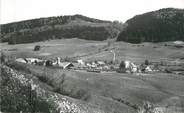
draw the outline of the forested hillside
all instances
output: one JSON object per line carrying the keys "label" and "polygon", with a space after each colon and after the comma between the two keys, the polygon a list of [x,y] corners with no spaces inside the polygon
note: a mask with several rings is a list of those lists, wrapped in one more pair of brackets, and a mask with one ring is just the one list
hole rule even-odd
{"label": "forested hillside", "polygon": [[148,42],[160,42],[167,41],[184,40],[184,10],[182,9],[167,8],[165,9],[161,9],[157,11],[150,12],[140,15],[138,15],[130,19],[126,22],[128,25],[125,30],[122,31],[119,35],[117,39],[117,41],[124,41],[133,43]]}
{"label": "forested hillside", "polygon": [[95,19],[80,15],[74,15],[72,16],[62,16],[54,17],[44,18],[29,20],[18,22],[1,25],[1,32],[2,42],[7,42],[10,44],[29,43],[51,39],[73,38],[78,38],[90,40],[105,40],[109,38],[113,38],[118,36],[119,32],[125,27],[122,23],[116,21],[114,22],[106,21]]}

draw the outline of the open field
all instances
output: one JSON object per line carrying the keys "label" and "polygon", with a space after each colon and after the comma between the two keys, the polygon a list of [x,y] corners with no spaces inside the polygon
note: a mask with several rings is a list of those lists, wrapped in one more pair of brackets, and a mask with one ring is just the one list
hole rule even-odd
{"label": "open field", "polygon": [[[80,58],[89,60],[90,59],[95,60],[93,59],[108,60],[112,60],[113,55],[110,51],[110,50],[114,50],[116,54],[116,59],[121,61],[122,60],[130,60],[134,62],[142,62],[146,59],[154,61],[175,61],[182,62],[184,54],[184,48],[177,48],[173,46],[169,46],[169,45],[173,45],[172,42],[162,43],[157,43],[151,44],[153,43],[132,44],[123,42],[117,42],[113,43],[108,46],[108,41],[89,41],[73,38],[75,39],[50,40],[52,41],[39,42],[35,43],[23,44],[9,45],[5,43],[1,43],[0,46],[1,46],[1,50],[5,50],[5,52],[8,52],[17,57],[44,57],[51,58],[59,56],[64,57],[74,57],[83,56]],[[35,45],[40,45],[42,50],[38,51],[33,51]]]}
{"label": "open field", "polygon": [[[37,66],[26,64],[16,63],[12,66],[16,69],[21,66],[20,70],[39,78],[41,82],[43,82],[53,88],[52,91],[64,95],[77,99],[84,101],[86,103],[91,104],[97,106],[104,111],[108,113],[136,113],[137,108],[143,106],[144,102],[148,101],[152,103],[157,106],[167,109],[167,113],[184,113],[184,76],[176,74],[170,73],[164,73],[160,72],[156,73],[151,73],[136,75],[137,74],[118,73],[114,72],[104,73],[96,73],[79,71],[48,68],[41,66]],[[147,59],[153,62],[165,62],[168,64],[173,66],[172,69],[184,68],[184,48],[177,48],[173,46],[173,42],[161,43],[149,43],[133,44],[122,42],[116,42],[108,45],[108,41],[89,41],[77,39],[66,39],[62,40],[53,40],[49,41],[26,44],[9,45],[5,44],[6,43],[1,44],[1,50],[7,55],[18,58],[21,57],[35,57],[48,59],[50,58],[54,58],[58,56],[65,57],[79,57],[85,61],[98,60],[105,60],[109,61],[113,59],[113,55],[109,50],[114,50],[116,54],[116,60],[120,61],[125,60],[129,60],[137,64],[142,63]],[[35,45],[41,45],[41,51],[33,51]],[[61,81],[63,81],[63,73],[65,74],[64,81],[61,86]],[[27,69],[28,71],[24,71]]]}

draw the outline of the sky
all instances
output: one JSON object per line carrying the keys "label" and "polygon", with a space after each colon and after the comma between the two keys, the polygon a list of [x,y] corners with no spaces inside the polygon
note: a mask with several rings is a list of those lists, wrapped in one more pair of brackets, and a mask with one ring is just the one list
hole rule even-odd
{"label": "sky", "polygon": [[100,19],[105,20],[110,20],[112,21],[117,20],[123,22],[127,21],[126,20],[131,18],[136,15],[151,11],[158,10],[158,9],[171,7],[176,8],[180,8],[184,9],[184,0],[0,0],[0,24],[3,24],[18,21],[37,18],[44,17],[56,16],[67,15],[81,14],[88,17]]}

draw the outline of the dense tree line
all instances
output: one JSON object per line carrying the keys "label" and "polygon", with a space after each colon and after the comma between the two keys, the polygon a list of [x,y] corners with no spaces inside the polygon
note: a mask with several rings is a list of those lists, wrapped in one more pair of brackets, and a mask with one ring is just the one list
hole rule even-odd
{"label": "dense tree line", "polygon": [[9,44],[30,43],[34,42],[47,40],[52,39],[73,38],[77,38],[89,40],[95,40],[99,41],[109,39],[107,38],[112,38],[117,37],[119,33],[124,27],[124,26],[121,22],[115,21],[113,22],[100,20],[87,17],[80,15],[75,15],[73,16],[65,16],[53,17],[37,19],[30,20],[19,22],[2,25],[1,40],[3,42],[8,42]]}
{"label": "dense tree line", "polygon": [[108,23],[111,21],[106,21],[95,19],[80,15],[76,14],[78,15],[61,16],[55,17],[42,18],[29,20],[18,22],[11,23],[7,24],[1,25],[1,33],[4,34],[13,32],[17,32],[21,30],[28,29],[32,29],[34,28],[49,25],[47,26],[54,25],[58,25],[56,24],[62,25],[67,23],[78,18],[82,19],[82,20],[90,22],[103,23]]}
{"label": "dense tree line", "polygon": [[10,44],[28,43],[36,42],[41,41],[52,39],[72,38],[76,38],[77,37],[81,39],[91,40],[95,40],[99,41],[107,39],[108,35],[109,37],[109,32],[103,27],[96,27],[98,28],[90,27],[85,26],[87,27],[82,26],[84,27],[75,27],[67,29],[52,29],[41,32],[27,33],[24,35],[23,35],[19,32],[17,32],[13,35],[5,40],[4,41],[9,43]]}
{"label": "dense tree line", "polygon": [[157,11],[146,13],[142,15],[138,15],[134,17],[126,22],[128,25],[125,30],[120,33],[118,39],[117,37],[117,41],[125,41],[133,43],[150,42],[160,42],[167,41],[184,40],[184,10],[168,8],[166,9],[162,9]]}

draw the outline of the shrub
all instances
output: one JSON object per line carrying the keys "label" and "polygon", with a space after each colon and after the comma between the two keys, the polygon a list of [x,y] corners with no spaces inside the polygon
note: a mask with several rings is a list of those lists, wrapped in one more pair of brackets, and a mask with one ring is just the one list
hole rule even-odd
{"label": "shrub", "polygon": [[0,55],[2,55],[0,57],[1,61],[0,62],[3,63],[4,63],[6,58],[3,52],[2,51]]}
{"label": "shrub", "polygon": [[121,61],[120,65],[119,66],[120,69],[124,69],[125,68],[125,64],[124,61]]}
{"label": "shrub", "polygon": [[148,60],[145,60],[145,65],[149,65],[150,64]]}
{"label": "shrub", "polygon": [[34,51],[38,51],[42,48],[41,47],[40,45],[36,45],[34,48]]}
{"label": "shrub", "polygon": [[116,71],[119,73],[125,73],[126,71],[125,66],[125,62],[123,61],[122,60],[119,66],[119,69]]}
{"label": "shrub", "polygon": [[46,66],[49,67],[47,66],[52,66],[52,61],[51,60],[47,60],[45,63]]}

